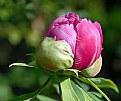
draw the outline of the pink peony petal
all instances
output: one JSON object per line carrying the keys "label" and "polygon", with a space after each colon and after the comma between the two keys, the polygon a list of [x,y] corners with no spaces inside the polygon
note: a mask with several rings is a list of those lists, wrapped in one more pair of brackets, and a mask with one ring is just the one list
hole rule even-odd
{"label": "pink peony petal", "polygon": [[81,23],[80,22],[77,26],[77,32],[76,30],[77,34],[76,43],[75,55],[73,68],[75,68],[81,70],[86,68],[90,66],[91,66],[95,59],[98,46],[98,39],[100,38],[99,33],[99,32],[95,26],[94,26],[92,22],[87,20],[88,19],[83,19],[82,18]]}
{"label": "pink peony petal", "polygon": [[74,29],[73,30],[73,26],[66,24],[58,26],[57,26],[50,31],[47,35],[48,37],[52,37],[57,39],[55,40],[65,40],[71,47],[73,55],[74,53],[75,55],[75,51],[76,39],[76,33]]}
{"label": "pink peony petal", "polygon": [[55,26],[59,26],[59,23],[62,22],[64,23],[62,24],[68,24],[68,20],[69,19],[65,18],[65,15],[61,15],[63,16],[60,16],[52,22],[53,23],[49,26],[48,31],[51,31]]}
{"label": "pink peony petal", "polygon": [[94,22],[94,24],[98,30],[100,35],[101,43],[102,45],[103,41],[102,30],[100,24],[98,22]]}
{"label": "pink peony petal", "polygon": [[80,21],[79,16],[76,14],[72,12],[70,12],[66,14],[58,17],[59,18],[55,19],[48,29],[48,31],[52,30],[55,26],[58,26],[64,24],[70,24],[68,25],[73,24],[76,28],[76,26]]}
{"label": "pink peony petal", "polygon": [[98,42],[97,48],[97,52],[95,60],[96,61],[99,57],[101,53],[102,49],[103,38],[102,34],[102,30],[100,24],[98,22],[94,22],[94,24],[98,30],[99,32],[99,34],[97,34]]}

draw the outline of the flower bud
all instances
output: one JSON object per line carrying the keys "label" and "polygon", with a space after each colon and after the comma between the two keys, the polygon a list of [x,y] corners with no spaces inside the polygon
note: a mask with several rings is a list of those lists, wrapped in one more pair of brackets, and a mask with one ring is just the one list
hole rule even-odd
{"label": "flower bud", "polygon": [[[95,62],[100,56],[101,55],[103,39],[102,34],[102,30],[100,24],[97,22],[92,23],[90,20],[84,19],[80,19],[78,15],[72,12],[66,14],[61,16],[54,20],[48,29],[47,33],[45,35],[44,39],[40,45],[37,51],[36,56],[36,60],[38,64],[44,68],[51,70],[70,68],[76,69],[81,71],[92,66]],[[97,68],[97,67],[98,66],[94,67]]]}
{"label": "flower bud", "polygon": [[65,69],[71,67],[72,67],[73,63],[73,55],[71,49],[71,48],[67,42],[63,40],[57,41],[53,38],[46,37],[45,39],[44,37],[44,39],[39,46],[36,52],[36,61],[39,66],[46,69],[51,70],[56,70]]}
{"label": "flower bud", "polygon": [[95,76],[100,72],[102,64],[102,57],[100,55],[99,59],[96,60],[93,64],[93,65],[81,71],[83,72],[81,72],[84,76],[89,77],[94,77]]}

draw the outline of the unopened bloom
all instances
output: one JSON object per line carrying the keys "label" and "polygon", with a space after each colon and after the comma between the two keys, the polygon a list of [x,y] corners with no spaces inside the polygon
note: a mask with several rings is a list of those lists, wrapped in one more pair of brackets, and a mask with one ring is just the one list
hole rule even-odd
{"label": "unopened bloom", "polygon": [[[77,14],[71,12],[61,16],[54,20],[48,29],[48,30],[43,40],[44,40],[49,37],[55,40],[55,42],[64,41],[67,46],[68,43],[68,47],[67,50],[63,48],[62,50],[61,49],[61,48],[58,50],[62,51],[64,51],[68,53],[69,59],[68,57],[67,61],[64,60],[63,62],[66,62],[68,61],[69,65],[66,65],[65,68],[71,68],[81,70],[81,71],[93,65],[96,60],[101,56],[102,46],[103,39],[102,36],[102,32],[100,24],[97,22],[92,23],[90,20],[84,19],[80,19]],[[39,58],[43,57],[37,54],[36,53],[37,60],[40,60],[37,58]],[[48,64],[48,61],[46,61],[46,58],[43,58],[43,62],[45,59],[45,64]],[[58,61],[62,61],[63,60],[59,60],[59,58],[60,57],[56,58]],[[53,48],[53,50],[53,57],[55,52]],[[46,50],[50,51],[48,50],[51,49],[51,47],[48,47],[50,48]],[[53,58],[52,58],[49,60],[53,60]],[[67,52],[69,51],[71,51],[72,52]],[[49,67],[46,68],[49,69]],[[54,67],[55,69],[57,68],[55,67]],[[49,52],[48,54],[50,54]],[[71,55],[71,59],[70,57]],[[73,58],[73,62],[72,60]],[[63,64],[65,63],[61,63]],[[42,50],[42,47],[41,48]],[[70,49],[72,50],[69,50]],[[46,54],[47,56],[47,53]],[[72,62],[69,62],[70,61]],[[66,67],[67,66],[69,67]]]}

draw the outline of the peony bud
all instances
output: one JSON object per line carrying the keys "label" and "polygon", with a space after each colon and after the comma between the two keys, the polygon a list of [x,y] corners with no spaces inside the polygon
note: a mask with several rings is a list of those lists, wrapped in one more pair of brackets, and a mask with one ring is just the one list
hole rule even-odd
{"label": "peony bud", "polygon": [[[92,66],[95,62],[100,56],[101,55],[103,38],[102,37],[102,32],[100,24],[97,22],[92,23],[90,20],[84,19],[80,19],[77,14],[76,14],[72,12],[61,16],[54,20],[52,24],[50,26],[47,33],[46,34],[36,53],[36,60],[38,64],[39,65],[44,68],[50,69],[51,70],[55,70],[67,68],[72,68],[77,69],[82,71],[82,70]],[[60,42],[56,47],[55,44],[52,48],[51,46],[47,46],[49,45],[49,41],[46,40],[49,40],[46,38],[50,37],[52,39],[49,39],[50,40],[54,43]],[[63,54],[64,50],[69,54],[67,55],[65,55]],[[47,45],[46,48],[43,49],[44,45]],[[50,53],[51,50],[51,55],[46,53],[46,52]],[[44,42],[48,42],[48,45],[46,43]],[[64,48],[66,45],[66,49]],[[64,47],[62,48],[62,45]],[[66,65],[66,66],[64,65],[65,63]],[[58,48],[59,47],[61,47],[61,48]],[[53,48],[55,47],[57,48]],[[61,56],[62,54],[62,58]],[[72,61],[70,62],[68,61]],[[43,44],[44,43],[46,44]],[[73,64],[72,62],[73,61]],[[61,66],[62,65],[64,66]]]}

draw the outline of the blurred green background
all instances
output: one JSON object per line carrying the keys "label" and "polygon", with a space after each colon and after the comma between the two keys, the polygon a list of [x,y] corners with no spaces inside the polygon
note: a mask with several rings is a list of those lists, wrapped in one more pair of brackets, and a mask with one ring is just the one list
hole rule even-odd
{"label": "blurred green background", "polygon": [[[28,63],[31,59],[25,54],[34,53],[42,37],[46,32],[47,28],[54,19],[60,15],[68,12],[72,12],[72,11],[76,13],[82,18],[86,18],[91,19],[94,23],[94,21],[98,21],[101,25],[103,30],[103,35],[104,39],[102,56],[103,58],[103,64],[101,72],[96,76],[98,77],[100,76],[105,77],[111,79],[118,85],[120,91],[121,89],[121,4],[120,0],[65,0],[0,0],[0,101],[4,101],[7,99],[13,98],[13,97],[33,91],[40,85],[42,84],[45,79],[42,73],[41,74],[37,71],[39,70],[34,70],[26,68],[9,68],[9,65],[14,62],[24,62]],[[117,94],[112,90],[108,90],[106,89],[104,90],[111,99],[113,101],[121,101],[121,93]]]}

